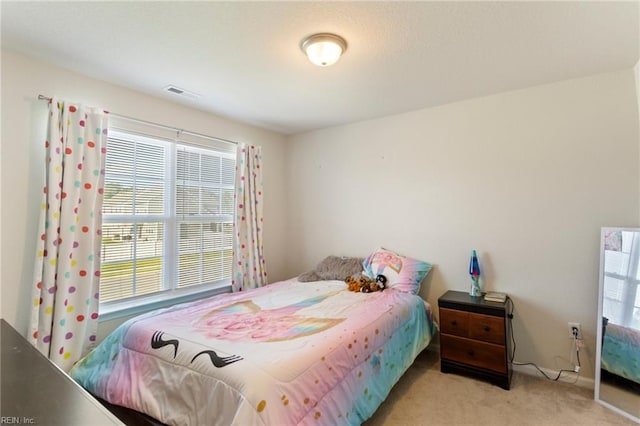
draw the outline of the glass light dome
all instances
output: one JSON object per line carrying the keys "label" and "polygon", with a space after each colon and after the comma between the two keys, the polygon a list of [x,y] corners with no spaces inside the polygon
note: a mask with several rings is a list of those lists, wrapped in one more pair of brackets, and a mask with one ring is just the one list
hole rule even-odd
{"label": "glass light dome", "polygon": [[303,40],[301,44],[301,48],[305,53],[310,61],[316,65],[324,67],[332,65],[338,61],[343,53],[346,49],[346,41],[342,38],[336,35],[327,33],[321,33],[312,35]]}

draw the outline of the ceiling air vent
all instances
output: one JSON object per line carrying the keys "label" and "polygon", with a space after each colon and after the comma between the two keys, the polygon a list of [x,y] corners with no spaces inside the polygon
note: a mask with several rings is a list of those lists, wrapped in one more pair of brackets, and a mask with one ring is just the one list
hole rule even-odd
{"label": "ceiling air vent", "polygon": [[174,85],[169,85],[165,87],[164,86],[163,90],[170,93],[184,97],[194,99],[201,97],[199,94],[185,90]]}

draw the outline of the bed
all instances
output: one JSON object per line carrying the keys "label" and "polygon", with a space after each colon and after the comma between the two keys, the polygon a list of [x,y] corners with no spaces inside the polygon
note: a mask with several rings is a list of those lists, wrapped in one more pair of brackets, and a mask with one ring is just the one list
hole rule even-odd
{"label": "bed", "polygon": [[601,365],[604,370],[640,385],[640,330],[622,326],[604,320],[603,325],[603,342],[601,360]]}
{"label": "bed", "polygon": [[168,425],[229,425],[360,424],[371,416],[416,357],[429,343],[436,329],[430,306],[417,295],[390,288],[374,293],[357,293],[348,291],[344,280],[301,282],[295,278],[250,291],[222,295],[145,314],[124,323],[73,368],[70,373],[75,380],[94,395],[110,403],[142,412]]}

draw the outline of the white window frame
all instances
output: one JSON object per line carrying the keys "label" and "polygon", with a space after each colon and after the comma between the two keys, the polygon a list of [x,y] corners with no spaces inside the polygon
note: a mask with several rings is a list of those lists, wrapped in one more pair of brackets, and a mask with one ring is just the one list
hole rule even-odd
{"label": "white window frame", "polygon": [[194,145],[180,141],[173,141],[150,135],[144,135],[139,132],[109,128],[109,137],[128,140],[133,139],[145,143],[150,143],[164,146],[168,157],[165,164],[164,201],[164,215],[103,215],[102,220],[103,224],[116,223],[132,223],[161,222],[164,226],[163,245],[164,263],[162,283],[163,291],[146,295],[136,296],[100,303],[99,309],[101,321],[132,315],[158,308],[231,291],[231,270],[228,278],[213,282],[182,288],[175,287],[176,281],[176,270],[178,251],[176,226],[179,221],[176,210],[175,196],[177,183],[176,174],[177,155],[179,147],[185,146],[195,151],[206,150],[214,150],[222,157],[235,158],[235,153],[227,152],[210,147]]}

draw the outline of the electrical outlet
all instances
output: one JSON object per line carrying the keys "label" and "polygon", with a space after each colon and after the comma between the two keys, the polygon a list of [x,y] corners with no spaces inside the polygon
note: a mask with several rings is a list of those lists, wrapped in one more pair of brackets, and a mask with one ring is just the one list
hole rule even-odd
{"label": "electrical outlet", "polygon": [[569,337],[572,338],[577,338],[581,339],[582,337],[581,327],[580,323],[574,322],[568,322],[569,333]]}

